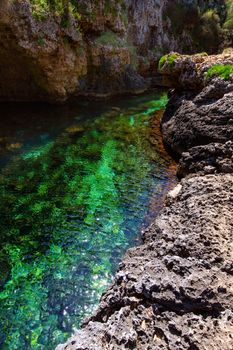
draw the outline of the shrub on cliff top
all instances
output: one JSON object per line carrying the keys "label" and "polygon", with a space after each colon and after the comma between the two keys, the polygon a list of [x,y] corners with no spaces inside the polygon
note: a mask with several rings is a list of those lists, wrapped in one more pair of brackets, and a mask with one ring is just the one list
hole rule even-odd
{"label": "shrub on cliff top", "polygon": [[229,64],[223,65],[225,64],[216,64],[209,68],[205,75],[206,79],[207,78],[215,76],[218,76],[225,80],[228,80],[233,73],[233,65]]}
{"label": "shrub on cliff top", "polygon": [[168,54],[161,57],[159,61],[159,66],[158,64],[159,69],[163,69],[162,68],[166,62],[171,68],[173,66],[175,61],[179,56],[179,54],[175,53],[170,53],[172,54]]}

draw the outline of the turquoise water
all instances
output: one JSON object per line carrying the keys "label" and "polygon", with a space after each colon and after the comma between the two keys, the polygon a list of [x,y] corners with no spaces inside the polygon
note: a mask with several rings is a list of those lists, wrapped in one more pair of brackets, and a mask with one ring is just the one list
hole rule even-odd
{"label": "turquoise water", "polygon": [[0,223],[1,234],[0,249],[0,349],[25,349],[54,349],[57,344],[63,342],[80,324],[84,317],[91,313],[96,306],[103,291],[109,284],[121,258],[127,248],[140,243],[140,232],[149,224],[161,205],[164,192],[174,180],[173,163],[163,149],[159,132],[159,116],[167,101],[166,95],[161,93],[110,102],[51,107],[30,105],[3,106],[0,124],[0,160],[1,164],[0,183],[1,198],[0,205],[1,214]]}

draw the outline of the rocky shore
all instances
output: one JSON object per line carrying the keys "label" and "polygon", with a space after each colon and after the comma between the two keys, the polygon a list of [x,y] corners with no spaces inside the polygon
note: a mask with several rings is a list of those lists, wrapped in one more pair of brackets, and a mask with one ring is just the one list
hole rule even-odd
{"label": "rocky shore", "polygon": [[165,145],[179,157],[178,175],[181,179],[180,183],[168,194],[163,208],[160,214],[144,234],[144,244],[129,250],[123,260],[112,284],[102,298],[96,313],[84,322],[83,328],[77,332],[66,344],[57,346],[57,350],[107,350],[124,349],[153,350],[161,349],[180,350],[231,350],[233,346],[233,213],[233,75],[226,76],[222,73],[208,74],[210,68],[217,63],[224,66],[233,64],[233,53],[230,51],[218,56],[197,55],[193,56],[174,55],[172,60],[166,57],[160,66],[161,73],[174,89],[162,120],[162,129]]}

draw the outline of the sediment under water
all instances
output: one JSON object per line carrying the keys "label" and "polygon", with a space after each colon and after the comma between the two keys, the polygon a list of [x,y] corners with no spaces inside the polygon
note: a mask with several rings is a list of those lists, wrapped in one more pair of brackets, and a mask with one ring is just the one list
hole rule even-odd
{"label": "sediment under water", "polygon": [[63,342],[80,324],[84,317],[91,313],[96,306],[103,291],[109,284],[123,254],[129,247],[140,243],[140,231],[151,222],[161,205],[163,195],[174,180],[174,164],[163,148],[159,127],[160,114],[167,101],[166,94],[159,93],[109,102],[54,107],[42,106],[6,105],[1,108],[0,133],[0,160],[1,164],[0,183],[0,228],[1,232],[0,245],[0,349],[30,349],[53,350],[58,343]]}

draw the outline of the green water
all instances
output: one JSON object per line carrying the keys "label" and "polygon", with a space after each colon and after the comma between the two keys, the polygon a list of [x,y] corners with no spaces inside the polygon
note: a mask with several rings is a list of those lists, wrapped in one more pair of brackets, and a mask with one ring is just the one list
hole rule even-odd
{"label": "green water", "polygon": [[2,108],[0,126],[0,152],[2,169],[0,175],[0,210],[1,214],[0,223],[1,234],[0,249],[0,349],[40,349],[47,350],[54,349],[57,344],[64,341],[78,327],[85,316],[91,313],[96,306],[103,291],[109,284],[121,258],[127,248],[140,242],[140,231],[147,225],[155,214],[163,193],[173,176],[169,170],[172,161],[161,149],[161,141],[150,143],[152,118],[157,126],[159,118],[157,111],[163,109],[167,101],[165,94],[138,97],[106,103],[84,104],[77,106],[54,107],[22,106]]}

